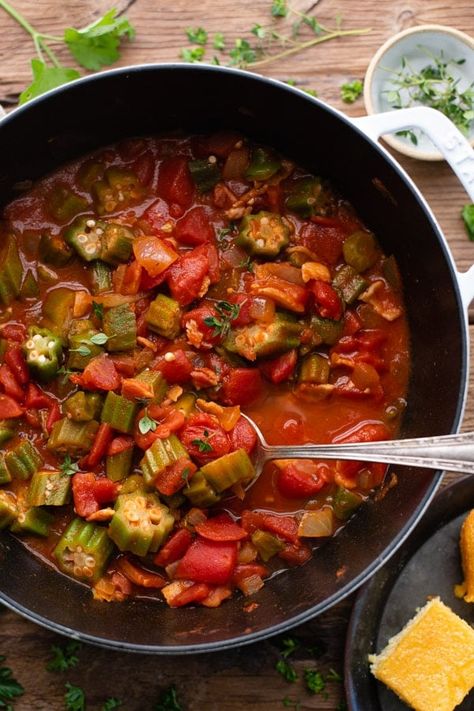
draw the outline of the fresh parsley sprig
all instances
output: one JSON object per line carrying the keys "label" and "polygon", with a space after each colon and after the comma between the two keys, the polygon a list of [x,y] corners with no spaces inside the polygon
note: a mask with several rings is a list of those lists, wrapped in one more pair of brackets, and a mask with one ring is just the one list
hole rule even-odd
{"label": "fresh parsley sprig", "polygon": [[474,241],[474,204],[466,204],[463,209],[461,213],[468,236],[471,241]]}
{"label": "fresh parsley sprig", "polygon": [[164,689],[154,707],[153,711],[183,711],[183,708],[177,697],[177,693],[176,689],[174,685]]}
{"label": "fresh parsley sprig", "polygon": [[115,62],[120,57],[120,42],[126,38],[132,41],[136,32],[126,17],[119,17],[115,8],[110,9],[104,16],[82,29],[66,28],[62,37],[50,35],[39,31],[31,25],[25,17],[6,0],[0,0],[0,7],[6,12],[31,36],[37,55],[31,62],[33,81],[20,95],[19,103],[22,104],[44,92],[80,77],[80,73],[75,68],[63,66],[50,44],[65,44],[72,55],[79,65],[89,70],[98,70]]}
{"label": "fresh parsley sprig", "polygon": [[52,657],[46,665],[46,670],[53,672],[63,672],[76,666],[79,660],[77,654],[81,646],[80,642],[72,640],[63,646],[55,645],[51,646]]}
{"label": "fresh parsley sprig", "polygon": [[86,705],[86,699],[85,694],[82,688],[73,685],[69,682],[66,682],[65,686],[66,690],[64,697],[65,707],[66,711],[85,711]]}
{"label": "fresh parsley sprig", "polygon": [[5,711],[13,711],[13,706],[10,702],[15,699],[24,694],[24,687],[14,678],[12,670],[8,667],[2,665],[6,658],[5,656],[0,656],[0,709],[5,709]]}
{"label": "fresh parsley sprig", "polygon": [[340,92],[342,101],[346,103],[351,104],[355,102],[361,95],[363,91],[363,82],[359,80],[353,80],[353,81],[344,83],[341,85]]}

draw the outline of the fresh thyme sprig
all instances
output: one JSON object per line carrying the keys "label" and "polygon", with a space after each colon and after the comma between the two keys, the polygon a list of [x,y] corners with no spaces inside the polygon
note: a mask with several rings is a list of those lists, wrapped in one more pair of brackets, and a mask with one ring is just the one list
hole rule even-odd
{"label": "fresh thyme sprig", "polygon": [[216,316],[210,316],[203,319],[205,325],[212,327],[214,329],[213,336],[220,336],[223,338],[227,335],[231,327],[231,323],[238,317],[240,310],[240,305],[231,303],[227,301],[218,301],[215,305]]}

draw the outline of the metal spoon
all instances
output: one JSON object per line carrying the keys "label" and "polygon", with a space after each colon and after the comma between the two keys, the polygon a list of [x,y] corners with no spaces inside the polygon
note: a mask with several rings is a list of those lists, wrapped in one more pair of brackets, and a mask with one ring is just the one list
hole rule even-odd
{"label": "metal spoon", "polygon": [[474,474],[474,432],[410,439],[341,444],[313,444],[289,446],[269,445],[258,427],[250,417],[243,415],[256,432],[259,441],[255,458],[255,464],[258,476],[267,461],[278,459],[330,459],[353,460],[415,466],[415,467],[454,471],[466,474]]}

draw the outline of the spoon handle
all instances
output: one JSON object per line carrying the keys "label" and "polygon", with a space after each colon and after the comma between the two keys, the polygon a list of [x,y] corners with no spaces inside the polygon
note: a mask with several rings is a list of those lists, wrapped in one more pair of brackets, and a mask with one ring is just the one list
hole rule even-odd
{"label": "spoon handle", "polygon": [[304,458],[355,460],[405,465],[438,470],[449,470],[469,474],[474,473],[474,432],[467,433],[412,439],[377,442],[368,442],[341,444],[334,444],[287,446],[275,446],[261,445],[261,456],[263,460]]}

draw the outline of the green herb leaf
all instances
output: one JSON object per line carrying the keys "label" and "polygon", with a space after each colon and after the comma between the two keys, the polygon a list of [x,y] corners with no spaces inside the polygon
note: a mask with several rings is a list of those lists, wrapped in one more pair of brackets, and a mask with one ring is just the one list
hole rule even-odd
{"label": "green herb leaf", "polygon": [[64,476],[72,476],[79,471],[79,467],[77,462],[73,462],[69,454],[66,454],[64,458],[62,463],[59,468]]}
{"label": "green herb leaf", "polygon": [[461,214],[465,225],[468,236],[471,241],[474,241],[474,204],[468,204],[464,206]]}
{"label": "green herb leaf", "polygon": [[326,681],[332,681],[340,683],[342,683],[343,679],[341,675],[338,672],[331,668],[327,674],[326,677]]}
{"label": "green herb leaf", "polygon": [[[4,666],[0,666],[0,707],[8,711],[13,711],[13,706],[8,702],[24,694],[24,688],[13,676],[13,674],[10,668]],[[5,661],[6,657],[4,656],[0,656],[0,665]]]}
{"label": "green herb leaf", "polygon": [[319,671],[310,669],[304,669],[304,679],[306,686],[307,690],[311,693],[317,695],[321,694],[327,699],[327,694],[325,691],[326,684],[325,680],[323,676]]}
{"label": "green herb leaf", "polygon": [[273,17],[286,17],[288,13],[287,0],[273,0],[271,8],[271,13]]}
{"label": "green herb leaf", "polygon": [[183,708],[180,703],[177,697],[176,687],[173,685],[163,691],[154,707],[153,711],[183,711]]}
{"label": "green herb leaf", "polygon": [[186,34],[190,42],[203,46],[207,44],[208,37],[208,33],[205,29],[201,27],[195,28],[187,28]]}
{"label": "green herb leaf", "polygon": [[154,432],[157,427],[157,422],[152,418],[150,418],[146,413],[139,421],[138,425],[140,433],[143,435],[147,434],[149,432]]}
{"label": "green herb leaf", "polygon": [[191,472],[191,471],[189,467],[186,467],[183,471],[181,475],[181,477],[185,482],[187,485],[189,482],[189,476]]}
{"label": "green herb leaf", "polygon": [[123,702],[118,699],[114,697],[111,697],[106,700],[102,706],[100,711],[114,711],[124,704],[123,703]]}
{"label": "green herb leaf", "polygon": [[263,39],[265,38],[267,34],[267,30],[263,26],[259,24],[255,24],[251,29],[251,33],[255,35],[258,39]]}
{"label": "green herb leaf", "polygon": [[199,452],[203,453],[213,451],[213,447],[212,446],[208,441],[201,439],[198,438],[193,440],[192,441],[191,443],[198,447]]}
{"label": "green herb leaf", "polygon": [[[80,642],[72,640],[63,646],[55,645],[51,646],[52,657],[46,665],[46,670],[53,672],[63,672],[76,666],[79,660],[77,654],[81,646]],[[77,464],[72,464],[69,457],[69,464],[71,468],[76,467],[71,473],[75,473],[78,469]],[[62,471],[65,464],[66,458],[60,467]],[[64,474],[71,475],[67,472],[63,471]]]}
{"label": "green herb leaf", "polygon": [[100,333],[94,335],[89,338],[90,342],[95,345],[102,345],[106,344],[109,339],[109,337],[104,333],[100,332]]}
{"label": "green herb leaf", "polygon": [[85,693],[80,687],[74,686],[67,681],[65,685],[66,691],[64,697],[66,711],[85,711],[86,705]]}
{"label": "green herb leaf", "polygon": [[115,62],[120,56],[120,43],[122,38],[134,39],[135,30],[125,17],[117,17],[117,9],[113,8],[101,18],[83,29],[67,28],[64,33],[64,41],[77,62],[87,69],[98,71],[105,65],[109,65]]}
{"label": "green herb leaf", "polygon": [[286,659],[296,651],[300,647],[300,643],[297,639],[292,637],[282,639],[282,648],[280,652],[281,657]]}
{"label": "green herb leaf", "polygon": [[411,142],[415,145],[418,145],[418,139],[415,133],[411,130],[403,130],[395,132],[395,135],[403,137],[409,138]]}
{"label": "green herb leaf", "polygon": [[257,57],[257,53],[247,40],[239,38],[235,41],[234,48],[228,53],[231,60],[231,65],[242,67],[244,67],[256,61]]}
{"label": "green herb leaf", "polygon": [[342,100],[346,103],[352,104],[360,97],[363,91],[363,82],[359,80],[356,80],[342,84],[340,91]]}
{"label": "green herb leaf", "polygon": [[35,58],[31,60],[31,66],[33,77],[32,83],[20,94],[19,103],[21,105],[34,98],[58,86],[62,85],[80,77],[79,72],[72,68],[64,67],[49,67],[40,59]]}
{"label": "green herb leaf", "polygon": [[92,353],[91,349],[85,345],[82,345],[77,348],[73,349],[70,349],[69,353],[70,352],[76,352],[83,357],[87,357],[91,355]]}
{"label": "green herb leaf", "polygon": [[227,301],[218,301],[214,307],[217,313],[217,316],[210,316],[203,319],[204,324],[214,329],[213,336],[220,336],[224,338],[230,330],[231,324],[238,316],[240,311],[240,304],[232,304]]}
{"label": "green herb leaf", "polygon": [[282,702],[283,706],[286,708],[291,708],[296,710],[294,711],[300,711],[301,706],[301,702],[298,700],[294,700],[288,697],[285,697]]}
{"label": "green herb leaf", "polygon": [[58,375],[67,376],[73,373],[74,371],[71,370],[66,368],[65,366],[61,366],[57,372]]}
{"label": "green herb leaf", "polygon": [[103,305],[98,303],[94,301],[92,301],[92,311],[94,316],[100,320],[103,320],[104,314],[104,309]]}
{"label": "green herb leaf", "polygon": [[217,33],[214,35],[213,44],[213,48],[217,50],[222,51],[225,49],[225,39],[223,34],[221,33]]}
{"label": "green herb leaf", "polygon": [[294,683],[298,679],[298,675],[296,671],[292,665],[288,663],[285,659],[279,659],[275,666],[276,671],[289,683]]}
{"label": "green herb leaf", "polygon": [[181,56],[184,61],[192,63],[199,62],[203,59],[206,50],[202,47],[194,47],[192,48],[183,48],[181,51]]}

